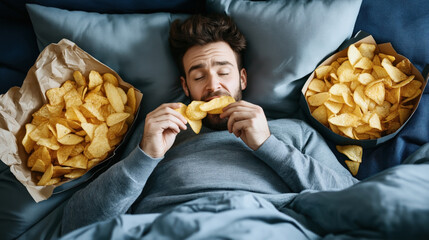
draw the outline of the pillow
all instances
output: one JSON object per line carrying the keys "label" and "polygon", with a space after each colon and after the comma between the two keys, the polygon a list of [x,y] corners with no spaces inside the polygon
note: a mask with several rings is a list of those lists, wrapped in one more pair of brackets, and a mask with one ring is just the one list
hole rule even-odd
{"label": "pillow", "polygon": [[346,40],[351,36],[361,3],[361,0],[292,1],[281,1],[215,0],[207,0],[206,7],[208,12],[223,12],[231,16],[247,39],[248,43],[247,51],[244,55],[244,64],[248,74],[248,86],[243,95],[245,99],[263,107],[267,116],[275,118],[280,117],[289,117],[297,111],[300,91],[305,82],[307,75],[313,71],[320,61],[332,53]]}
{"label": "pillow", "polygon": [[32,4],[28,4],[27,8],[36,34],[39,50],[43,50],[48,44],[58,42],[64,37],[74,42],[81,48],[117,72],[123,79],[142,91],[143,99],[141,104],[143,116],[165,102],[184,101],[185,96],[180,85],[179,72],[170,54],[168,43],[169,27],[172,21],[178,18],[187,18],[185,14],[156,13],[148,14],[104,14],[65,10]]}

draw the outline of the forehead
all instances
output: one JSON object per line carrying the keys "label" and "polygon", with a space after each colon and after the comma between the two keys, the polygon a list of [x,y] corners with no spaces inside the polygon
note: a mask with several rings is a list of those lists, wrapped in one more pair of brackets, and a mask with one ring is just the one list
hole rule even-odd
{"label": "forehead", "polygon": [[217,42],[199,46],[201,45],[194,46],[188,49],[183,58],[183,64],[186,72],[192,65],[202,64],[206,65],[207,64],[211,64],[216,61],[227,61],[235,66],[237,65],[236,56],[234,52],[229,45],[225,42]]}

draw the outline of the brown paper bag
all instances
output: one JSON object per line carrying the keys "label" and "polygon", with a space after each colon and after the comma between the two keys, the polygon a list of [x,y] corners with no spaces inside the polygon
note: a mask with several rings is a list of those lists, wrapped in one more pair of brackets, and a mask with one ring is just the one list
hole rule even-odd
{"label": "brown paper bag", "polygon": [[[81,71],[84,76],[87,76],[92,69],[102,74],[108,72],[116,76],[122,88],[127,89],[133,86],[123,81],[121,77],[111,69],[97,60],[81,49],[74,43],[65,38],[56,44],[51,44],[42,51],[35,63],[30,69],[21,87],[13,87],[6,93],[0,96],[0,158],[6,165],[10,166],[10,170],[14,175],[26,188],[35,201],[38,202],[49,198],[52,195],[54,188],[59,185],[45,186],[37,186],[37,180],[33,179],[30,170],[26,165],[28,155],[25,151],[21,143],[22,139],[25,134],[25,124],[32,120],[32,114],[44,104],[48,102],[44,92],[51,88],[58,87],[65,81],[69,79],[73,79],[72,73],[76,70]],[[142,98],[142,93],[135,88],[138,107]]]}

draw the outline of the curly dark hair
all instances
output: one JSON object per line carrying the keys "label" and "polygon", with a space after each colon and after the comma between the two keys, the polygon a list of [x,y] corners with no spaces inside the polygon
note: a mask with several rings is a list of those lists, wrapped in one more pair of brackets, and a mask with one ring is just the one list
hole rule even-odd
{"label": "curly dark hair", "polygon": [[198,45],[202,46],[211,43],[223,41],[229,44],[229,45],[236,55],[239,71],[242,67],[242,54],[246,47],[246,41],[242,33],[239,31],[237,26],[229,16],[222,14],[212,14],[204,15],[198,14],[190,17],[182,22],[178,19],[174,21],[171,25],[169,38],[170,50],[178,66],[182,76],[186,76],[185,73],[183,63],[183,57],[188,49],[194,46]]}

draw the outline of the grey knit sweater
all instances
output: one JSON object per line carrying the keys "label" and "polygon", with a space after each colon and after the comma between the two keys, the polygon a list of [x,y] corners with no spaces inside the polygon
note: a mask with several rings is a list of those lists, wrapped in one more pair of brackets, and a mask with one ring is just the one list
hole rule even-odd
{"label": "grey knit sweater", "polygon": [[304,190],[340,190],[358,182],[337,160],[320,135],[302,121],[283,119],[268,122],[272,134],[258,150],[254,151],[249,148],[238,138],[226,131],[214,131],[204,128],[198,136],[190,130],[181,132],[177,137],[175,143],[162,159],[155,159],[148,156],[137,146],[129,155],[102,174],[85,188],[74,194],[66,206],[62,224],[63,234],[72,230],[95,222],[109,219],[125,213],[139,214],[161,212],[188,201],[229,191],[253,193],[263,197],[270,201],[276,206],[276,196],[286,193],[298,193]]}

